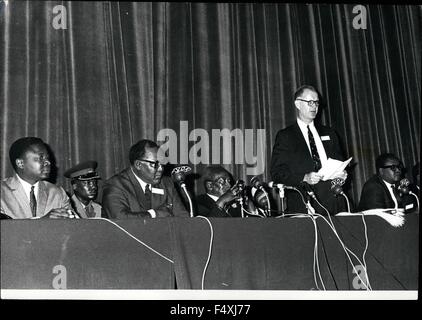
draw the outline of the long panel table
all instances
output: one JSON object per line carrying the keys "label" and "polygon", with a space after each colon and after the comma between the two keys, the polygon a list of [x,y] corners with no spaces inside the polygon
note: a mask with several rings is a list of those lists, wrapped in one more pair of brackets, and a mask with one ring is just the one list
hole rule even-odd
{"label": "long panel table", "polygon": [[[318,269],[314,269],[314,252],[315,236],[314,225],[310,218],[212,218],[208,220],[198,217],[190,218],[137,219],[108,221],[104,220],[1,220],[1,289],[52,289],[58,273],[56,268],[66,268],[66,289],[182,289],[291,290],[312,290],[325,288],[329,290],[351,290],[364,289],[364,276],[357,277],[356,271],[360,271],[359,263],[353,257],[353,268],[335,234],[321,218],[317,218],[319,277]],[[418,290],[419,234],[419,214],[408,214],[404,226],[393,227],[377,216],[366,216],[369,244],[365,261],[367,266],[369,282],[373,290]],[[362,260],[365,244],[365,236],[363,222],[360,216],[342,217],[332,217],[338,233],[344,244]],[[209,253],[211,232],[213,236],[210,257]]]}

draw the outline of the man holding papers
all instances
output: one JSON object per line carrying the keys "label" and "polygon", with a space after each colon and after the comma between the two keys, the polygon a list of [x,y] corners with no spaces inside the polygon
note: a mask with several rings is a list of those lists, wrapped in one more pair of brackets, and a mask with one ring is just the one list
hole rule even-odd
{"label": "man holding papers", "polygon": [[[278,132],[273,149],[271,163],[271,174],[273,182],[300,188],[305,196],[305,202],[309,195],[314,193],[318,201],[332,214],[347,210],[343,199],[335,196],[331,189],[331,180],[335,178],[347,179],[347,174],[344,169],[348,162],[342,163],[345,159],[343,155],[337,133],[331,128],[314,123],[319,107],[319,96],[317,91],[314,87],[306,85],[299,88],[294,95],[294,100],[297,116],[296,123]],[[287,192],[287,211],[292,212],[308,212],[299,194],[294,192]],[[311,200],[312,205],[318,213],[326,214],[325,210],[319,206],[316,202]]]}

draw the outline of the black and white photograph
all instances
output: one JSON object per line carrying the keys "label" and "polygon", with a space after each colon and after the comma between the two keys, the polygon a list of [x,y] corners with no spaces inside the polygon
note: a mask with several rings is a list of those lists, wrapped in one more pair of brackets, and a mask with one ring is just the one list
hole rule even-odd
{"label": "black and white photograph", "polygon": [[422,6],[414,4],[159,2],[0,0],[1,210],[1,300],[174,300],[195,301],[169,305],[163,311],[170,319],[244,317],[254,309],[249,300],[418,300],[419,254],[421,83],[421,34]]}

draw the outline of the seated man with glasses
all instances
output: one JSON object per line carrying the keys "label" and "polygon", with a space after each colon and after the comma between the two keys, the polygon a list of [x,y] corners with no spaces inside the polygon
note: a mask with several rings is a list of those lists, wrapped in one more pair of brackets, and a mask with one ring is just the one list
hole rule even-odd
{"label": "seated man with glasses", "polygon": [[241,217],[241,207],[236,201],[240,196],[240,189],[238,185],[233,185],[233,180],[230,173],[227,170],[220,166],[209,166],[205,168],[202,177],[204,188],[206,193],[196,197],[196,214],[199,215],[209,217]]}
{"label": "seated man with glasses", "polygon": [[[332,214],[346,210],[344,199],[335,196],[331,190],[331,180],[323,181],[321,176],[318,172],[330,158],[342,161],[345,160],[336,131],[329,127],[313,123],[317,116],[320,104],[318,91],[313,87],[305,84],[294,93],[294,104],[296,112],[296,123],[278,132],[276,138],[272,153],[271,166],[270,170],[273,183],[302,188],[305,195],[312,191],[320,203]],[[307,210],[299,194],[289,190],[286,194],[287,198],[287,211],[294,213],[303,213]],[[325,214],[324,210],[316,203],[311,203],[318,213]],[[344,171],[334,178],[346,179],[348,174]]]}
{"label": "seated man with glasses", "polygon": [[117,174],[106,181],[103,188],[102,206],[103,206],[102,216],[106,218],[117,218],[121,219],[128,218],[169,217],[173,216],[188,217],[189,215],[182,203],[177,191],[171,178],[163,175],[163,165],[157,160],[158,146],[155,142],[148,140],[141,140],[131,147],[129,153],[130,167]]}
{"label": "seated man with glasses", "polygon": [[367,181],[365,183],[362,190],[359,205],[359,211],[374,209],[402,208],[413,209],[412,199],[407,195],[401,194],[399,189],[400,181],[403,177],[403,167],[399,158],[391,153],[383,153],[377,157],[376,162],[375,161],[377,174],[373,176]]}

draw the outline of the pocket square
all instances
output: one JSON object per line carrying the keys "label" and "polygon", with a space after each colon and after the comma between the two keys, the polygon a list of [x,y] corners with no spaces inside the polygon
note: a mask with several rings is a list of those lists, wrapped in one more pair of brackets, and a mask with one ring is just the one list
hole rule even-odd
{"label": "pocket square", "polygon": [[321,140],[323,141],[327,141],[330,140],[330,136],[321,136]]}

